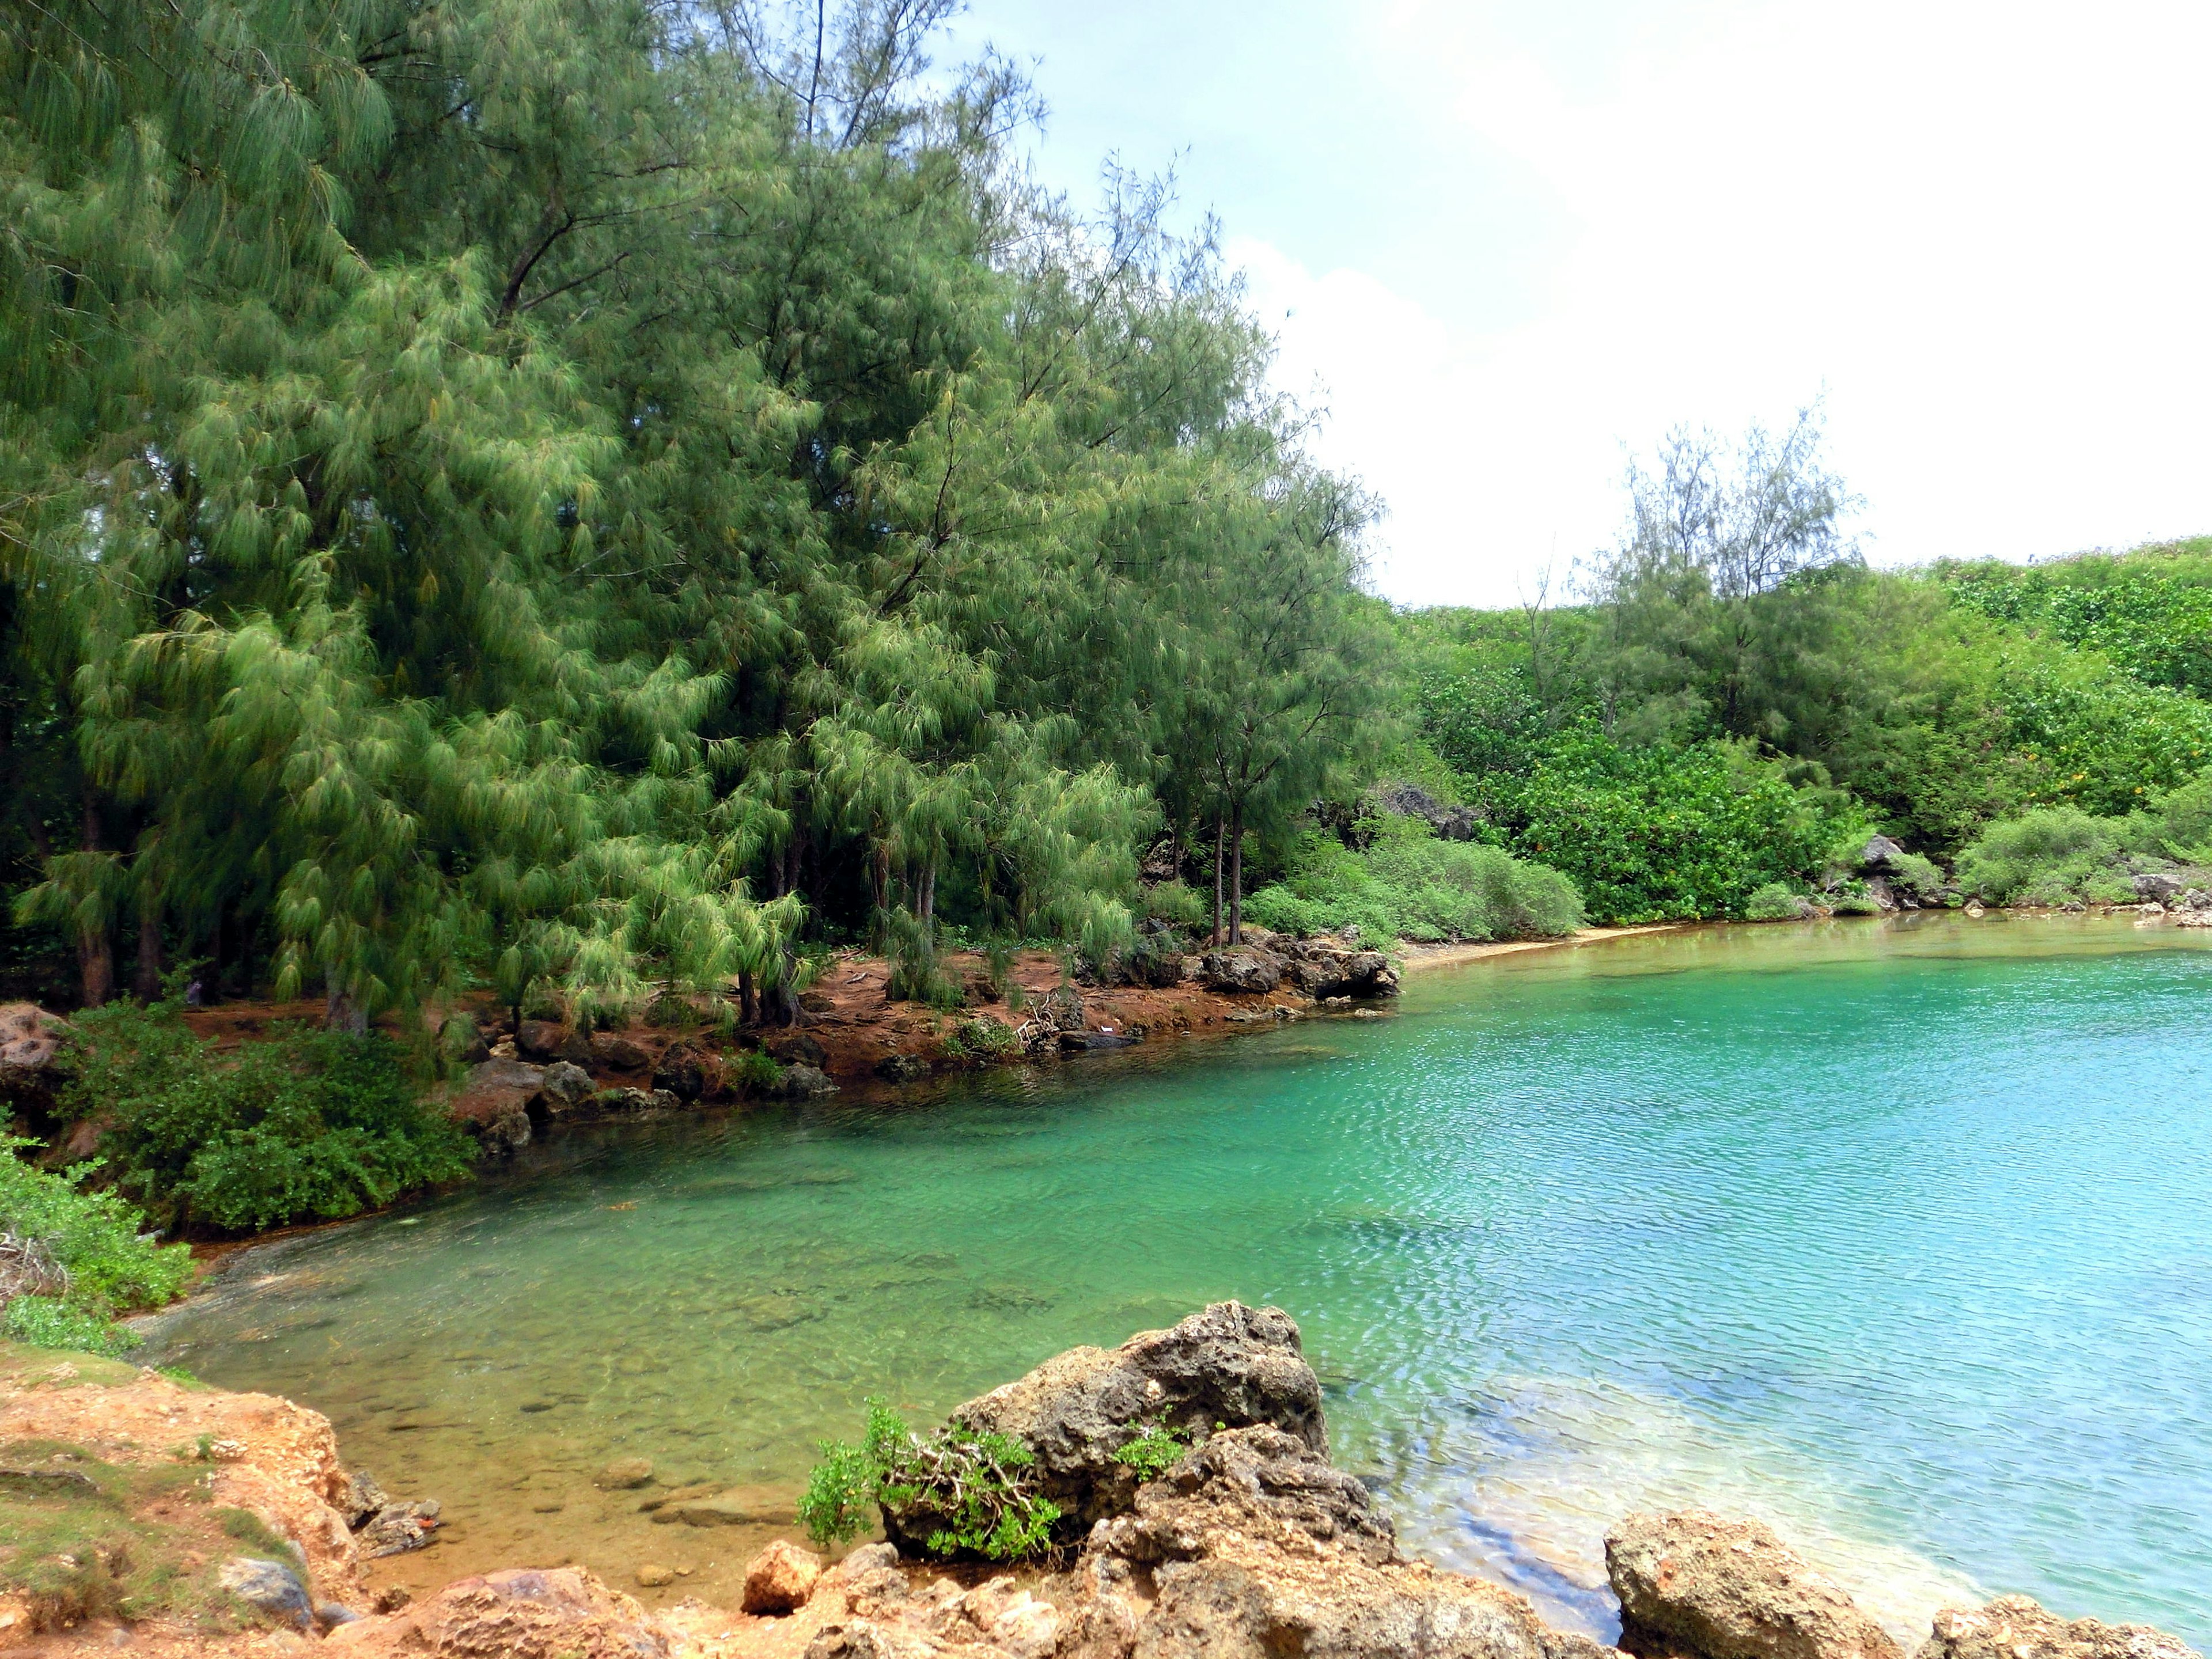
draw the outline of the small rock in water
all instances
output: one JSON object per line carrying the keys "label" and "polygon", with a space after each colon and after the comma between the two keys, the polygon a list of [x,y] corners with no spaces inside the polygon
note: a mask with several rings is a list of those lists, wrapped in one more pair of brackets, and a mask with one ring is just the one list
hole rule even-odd
{"label": "small rock in water", "polygon": [[1935,1616],[1931,1634],[1918,1650],[1927,1659],[2196,1659],[2191,1649],[2169,1633],[2141,1625],[2108,1625],[2088,1619],[2069,1621],[2048,1612],[2029,1597],[2011,1595],[1977,1609],[1945,1608]]}
{"label": "small rock in water", "polygon": [[372,1604],[373,1611],[379,1615],[386,1615],[398,1611],[410,1605],[413,1600],[412,1592],[404,1586],[392,1585],[378,1591]]}
{"label": "small rock in water", "polygon": [[673,1582],[676,1576],[674,1570],[665,1565],[655,1563],[645,1563],[635,1568],[635,1580],[641,1587],[649,1588],[663,1587]]}
{"label": "small rock in water", "polygon": [[747,1567],[743,1592],[742,1611],[754,1614],[787,1614],[805,1604],[821,1576],[823,1568],[819,1557],[780,1539],[771,1543]]}
{"label": "small rock in water", "polygon": [[654,1469],[651,1462],[643,1458],[624,1458],[610,1462],[599,1474],[595,1484],[603,1488],[612,1490],[631,1490],[648,1485],[653,1478]]}
{"label": "small rock in water", "polygon": [[1898,1645],[1875,1620],[1759,1522],[1692,1510],[1676,1514],[1632,1514],[1610,1531],[1605,1543],[1608,1577],[1620,1606],[1624,1650],[1638,1654],[1667,1653],[1689,1659],[1903,1659]]}

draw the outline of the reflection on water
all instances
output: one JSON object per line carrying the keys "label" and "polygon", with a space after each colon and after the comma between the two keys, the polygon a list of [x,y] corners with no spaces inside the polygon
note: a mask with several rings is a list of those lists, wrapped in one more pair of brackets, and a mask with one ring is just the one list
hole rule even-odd
{"label": "reflection on water", "polygon": [[[1291,1308],[1324,1378],[1338,1458],[1375,1480],[1422,1553],[1514,1581],[1558,1616],[1608,1630],[1599,1540],[1627,1510],[1698,1502],[1769,1517],[1907,1635],[1943,1600],[2022,1589],[2066,1612],[2144,1619],[2212,1640],[2212,1166],[2198,1030],[2212,973],[2201,937],[2111,922],[1928,917],[1916,925],[1704,931],[1514,957],[1415,978],[1403,1013],[946,1085],[919,1106],[839,1106],[576,1136],[520,1176],[414,1210],[244,1253],[213,1293],[152,1323],[158,1351],[217,1382],[290,1393],[332,1415],[349,1455],[393,1488],[447,1499],[453,1536],[399,1571],[421,1583],[509,1561],[579,1559],[623,1583],[645,1559],[694,1569],[666,1594],[734,1595],[734,1569],[791,1503],[820,1437],[852,1432],[870,1393],[927,1418],[1075,1341],[1113,1342],[1224,1295]],[[660,1526],[590,1478],[612,1457],[649,1456],[665,1481],[741,1487],[763,1522],[722,1530]]]}

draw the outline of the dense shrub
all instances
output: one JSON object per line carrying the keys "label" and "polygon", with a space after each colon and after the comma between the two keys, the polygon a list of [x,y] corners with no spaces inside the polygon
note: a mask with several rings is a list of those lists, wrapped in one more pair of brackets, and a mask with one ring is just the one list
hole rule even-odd
{"label": "dense shrub", "polygon": [[1592,918],[1606,923],[1740,916],[1753,894],[1771,883],[1805,883],[1818,874],[1838,847],[1866,834],[1867,823],[1856,807],[1835,791],[1797,787],[1774,764],[1760,762],[1747,744],[1715,740],[1680,747],[1628,746],[1588,731],[1564,743],[1525,780],[1494,781],[1492,817],[1510,830],[1516,852],[1555,866],[1577,884]]}
{"label": "dense shrub", "polygon": [[1555,870],[1515,857],[1496,846],[1435,840],[1419,819],[1384,819],[1376,825],[1376,840],[1366,853],[1350,851],[1335,837],[1316,830],[1303,839],[1281,879],[1255,891],[1245,902],[1245,915],[1263,927],[1297,933],[1334,932],[1354,923],[1370,939],[1486,940],[1564,935],[1582,924],[1582,905],[1572,884]]}
{"label": "dense shrub", "polygon": [[176,1006],[116,1004],[79,1018],[75,1077],[64,1097],[66,1110],[109,1124],[101,1144],[121,1187],[177,1226],[194,1221],[228,1230],[259,1229],[297,1220],[348,1217],[425,1184],[459,1178],[467,1173],[472,1146],[460,1128],[424,1104],[409,1080],[398,1048],[386,1039],[285,1027],[226,1061],[187,1029]]}
{"label": "dense shrub", "polygon": [[1036,1555],[1049,1547],[1051,1527],[1061,1517],[1059,1506],[1034,1492],[1028,1474],[1035,1460],[1026,1446],[1006,1435],[973,1432],[955,1423],[921,1438],[881,1401],[871,1399],[866,1435],[860,1443],[826,1442],[799,1507],[799,1519],[818,1545],[848,1540],[869,1529],[877,1510],[933,1556],[1012,1560]]}
{"label": "dense shrub", "polygon": [[1743,912],[1745,919],[1753,921],[1775,921],[1802,919],[1811,914],[1810,902],[1785,882],[1771,882],[1760,887],[1744,902]]}
{"label": "dense shrub", "polygon": [[173,1300],[191,1275],[189,1253],[183,1245],[162,1245],[146,1232],[143,1215],[115,1193],[82,1191],[82,1182],[97,1165],[64,1175],[42,1171],[22,1161],[17,1151],[36,1143],[13,1137],[0,1137],[0,1230],[13,1240],[9,1261],[0,1265],[0,1299],[7,1302],[3,1332],[9,1339],[39,1346],[115,1353],[132,1345],[132,1338],[110,1328],[114,1315]]}
{"label": "dense shrub", "polygon": [[2037,809],[1991,824],[1960,854],[1957,869],[1961,887],[1997,904],[2058,904],[2074,898],[2101,898],[2118,902],[2132,896],[2132,889],[2112,868],[2121,844],[2116,826],[2070,805]]}

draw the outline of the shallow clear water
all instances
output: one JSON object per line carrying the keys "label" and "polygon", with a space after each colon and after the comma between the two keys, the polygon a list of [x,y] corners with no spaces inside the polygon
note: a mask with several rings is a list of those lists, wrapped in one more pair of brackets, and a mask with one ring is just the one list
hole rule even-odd
{"label": "shallow clear water", "polygon": [[1229,1042],[1167,1044],[1048,1073],[967,1079],[917,1103],[839,1106],[624,1131],[544,1150],[545,1166],[410,1212],[246,1252],[213,1293],[154,1323],[156,1349],[221,1384],[286,1392],[331,1413],[349,1450],[395,1488],[445,1497],[458,1524],[421,1575],[569,1553],[623,1581],[637,1559],[696,1556],[684,1590],[722,1590],[743,1539],[655,1527],[588,1481],[609,1457],[646,1455],[671,1479],[719,1479],[787,1507],[818,1437],[855,1429],[864,1395],[884,1393],[920,1420],[1076,1341],[1109,1343],[1227,1295],[1291,1309],[1324,1378],[1338,1459],[1377,1481],[1415,1549],[1516,1582],[1556,1617],[1608,1631],[1598,1540],[1632,1507],[1696,1501],[1767,1515],[1906,1633],[1942,1601],[2022,1590],[2069,1614],[2148,1620],[2212,1645],[2212,1083],[2202,1041],[2212,980],[2205,937],[2112,921],[1930,918],[1658,935],[1417,975],[1394,1018],[1311,1022]]}

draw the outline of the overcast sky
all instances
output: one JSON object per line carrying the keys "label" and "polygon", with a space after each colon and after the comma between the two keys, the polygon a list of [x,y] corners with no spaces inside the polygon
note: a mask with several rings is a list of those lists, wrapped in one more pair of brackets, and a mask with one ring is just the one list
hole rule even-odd
{"label": "overcast sky", "polygon": [[973,0],[950,54],[986,39],[1026,63],[1053,111],[1037,157],[1048,179],[1089,196],[1107,151],[1146,171],[1176,164],[1190,212],[1217,210],[1261,316],[1279,333],[1282,386],[1328,405],[1322,458],[1363,477],[1389,505],[1376,540],[1377,586],[1401,603],[1509,603],[1549,560],[1565,568],[1618,525],[1624,445],[1644,450],[1674,422],[1779,422],[1825,392],[1832,460],[1869,504],[1860,525],[1879,563],[1984,554],[2018,558],[2212,530],[2212,233],[2207,230],[2212,5],[2174,3],[1781,3],[1764,0],[1522,0],[1515,4],[1208,0]]}

